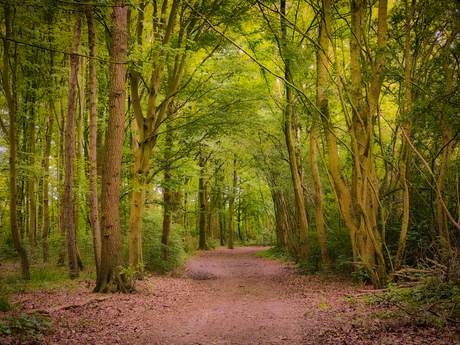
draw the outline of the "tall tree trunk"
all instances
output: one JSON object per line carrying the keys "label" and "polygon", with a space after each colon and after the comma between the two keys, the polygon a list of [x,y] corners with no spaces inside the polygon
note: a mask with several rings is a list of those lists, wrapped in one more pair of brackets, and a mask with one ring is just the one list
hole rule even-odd
{"label": "tall tree trunk", "polygon": [[[69,260],[70,278],[73,279],[78,277],[79,273],[75,240],[75,232],[73,194],[73,164],[75,151],[74,134],[75,111],[76,103],[76,88],[79,66],[79,57],[75,54],[71,54],[70,59],[70,71],[68,91],[68,99],[66,120],[65,127],[65,179],[64,183],[65,195],[64,201],[65,205],[65,213],[64,222],[66,231],[68,256]],[[81,31],[81,19],[79,14],[74,27],[74,35],[72,47],[72,52],[76,52],[78,48]]]}
{"label": "tall tree trunk", "polygon": [[54,104],[51,100],[49,106],[49,112],[47,118],[47,126],[45,138],[45,150],[43,162],[43,210],[44,218],[42,235],[43,257],[44,262],[49,262],[49,251],[48,238],[50,226],[49,195],[49,182],[50,184],[49,175],[50,160],[49,158],[51,154],[51,147],[55,113]]}
{"label": "tall tree trunk", "polygon": [[[149,172],[149,161],[151,153],[157,142],[160,129],[168,112],[168,108],[177,89],[185,66],[185,60],[186,54],[183,54],[180,60],[174,69],[174,75],[170,78],[173,82],[169,84],[166,97],[161,106],[157,105],[160,84],[164,73],[166,53],[167,49],[163,50],[159,49],[152,59],[155,63],[150,79],[145,116],[139,93],[139,87],[142,76],[134,68],[129,71],[131,99],[139,132],[137,143],[137,149],[135,154],[133,184],[133,193],[131,201],[130,221],[128,237],[128,261],[131,266],[136,267],[143,262],[142,251],[142,216],[144,211],[146,187],[146,183]],[[171,6],[167,7],[167,1],[162,2],[161,13],[156,12],[158,8],[154,6],[154,15],[155,19],[154,35],[157,45],[168,45],[174,28],[176,15],[179,8],[179,0],[173,0]],[[145,4],[141,2],[136,33],[138,44],[142,44],[143,19]],[[169,8],[169,16],[166,14]]]}
{"label": "tall tree trunk", "polygon": [[89,195],[90,213],[89,217],[92,230],[94,251],[96,268],[96,272],[100,272],[101,252],[101,240],[100,225],[98,207],[98,196],[97,183],[98,179],[97,164],[97,122],[98,120],[96,104],[96,80],[96,64],[95,60],[96,52],[96,37],[92,7],[88,5],[85,8],[88,30],[88,39],[90,51],[89,54],[89,114],[90,118],[89,135]]}
{"label": "tall tree trunk", "polygon": [[[378,205],[377,192],[377,181],[373,156],[373,125],[372,116],[377,111],[381,86],[383,82],[385,61],[387,4],[386,0],[379,1],[378,25],[378,41],[379,51],[375,58],[365,65],[370,68],[370,83],[364,84],[369,87],[367,97],[363,95],[363,74],[362,67],[363,47],[368,48],[363,32],[364,28],[364,2],[360,0],[351,0],[350,73],[350,100],[352,108],[351,117],[343,95],[343,89],[341,85],[344,81],[338,72],[339,98],[348,124],[353,161],[351,189],[346,182],[342,174],[336,137],[328,108],[321,109],[322,113],[322,119],[328,150],[330,171],[333,179],[340,212],[351,237],[354,261],[362,263],[376,288],[386,284],[387,277],[382,248],[383,240],[377,226]],[[336,63],[337,59],[336,50],[334,50]]]}
{"label": "tall tree trunk", "polygon": [[[29,244],[31,252],[34,253],[36,245],[36,231],[37,233],[36,225],[37,221],[36,214],[36,208],[37,208],[35,195],[36,191],[35,185],[36,179],[35,174],[33,171],[29,176],[28,184],[29,192],[29,223],[28,232]],[[35,123],[34,104],[32,104],[29,121],[29,136],[30,144],[29,151],[30,159],[29,161],[30,167],[34,167],[35,163],[35,142],[36,138],[35,129]],[[32,99],[32,103],[34,103],[34,96]]]}
{"label": "tall tree trunk", "polygon": [[64,108],[62,102],[60,102],[60,107],[58,125],[58,140],[57,155],[58,159],[57,170],[57,180],[56,187],[57,185],[58,205],[58,220],[59,242],[59,253],[57,263],[58,266],[65,266],[66,250],[66,232],[64,224],[65,212],[65,204],[64,200],[65,198],[64,191],[61,186],[62,184],[62,177],[64,168],[65,154],[64,149],[65,117],[65,113]]}
{"label": "tall tree trunk", "polygon": [[[438,184],[440,195],[444,194],[445,185],[449,178],[451,161],[455,140],[452,130],[451,124],[443,119],[444,116],[442,108],[446,105],[444,101],[440,103],[441,123],[442,149],[442,160],[438,178]],[[443,201],[438,198],[437,203],[437,221],[439,230],[440,244],[440,248],[443,255],[445,255],[451,251],[451,242],[448,224],[449,225],[447,213],[443,206]],[[444,73],[446,80],[446,93],[451,94],[453,90],[453,72],[450,67],[450,50],[452,45],[460,30],[460,24],[458,24],[448,38],[443,48],[443,55],[442,62]]]}
{"label": "tall tree trunk", "polygon": [[110,293],[118,291],[128,292],[131,288],[119,271],[119,267],[123,265],[122,250],[122,239],[119,208],[120,200],[120,189],[121,169],[124,134],[126,98],[125,88],[126,78],[126,67],[125,63],[127,54],[128,35],[127,30],[127,16],[128,10],[123,1],[113,0],[111,55],[109,93],[109,113],[108,128],[106,140],[106,147],[102,177],[101,208],[101,267],[96,283],[95,292]]}
{"label": "tall tree trunk", "polygon": [[[294,109],[294,98],[293,89],[286,83],[285,93],[286,91],[286,105],[284,111],[284,133],[289,156],[289,161],[292,180],[294,191],[296,217],[299,236],[300,254],[302,258],[308,260],[311,254],[309,234],[308,233],[308,220],[306,211],[301,178],[298,167],[293,135],[292,125],[292,121]],[[294,84],[291,72],[289,52],[286,52],[287,42],[286,23],[284,18],[286,14],[286,0],[281,0],[280,4],[281,18],[281,47],[280,47],[285,65],[285,78],[290,85]]]}
{"label": "tall tree trunk", "polygon": [[198,193],[199,220],[198,224],[199,228],[199,250],[207,250],[206,235],[206,205],[205,194],[206,184],[204,180],[204,168],[206,164],[207,160],[201,152],[199,160],[199,165],[201,169],[199,180]]}
{"label": "tall tree trunk", "polygon": [[[326,91],[328,87],[328,71],[330,23],[330,17],[331,5],[330,0],[324,0],[321,13],[319,36],[319,48],[317,54],[317,77],[316,100],[316,104],[322,113],[329,113],[328,97]],[[316,157],[317,133],[317,120],[313,119],[310,131],[310,158],[311,172],[315,189],[315,220],[318,237],[320,243],[322,259],[322,263],[327,270],[331,265],[331,260],[328,241],[325,230],[323,214],[323,197],[320,177]]]}
{"label": "tall tree trunk", "polygon": [[[410,195],[407,179],[409,175],[410,166],[409,161],[411,149],[406,136],[402,135],[401,157],[400,164],[400,181],[402,189],[403,205],[403,214],[398,248],[393,269],[395,271],[400,269],[404,255],[408,229],[409,225]],[[404,64],[405,86],[405,102],[403,111],[408,119],[412,108],[411,77],[411,50],[410,52],[411,41],[410,37],[411,31],[411,24],[415,8],[416,0],[412,0],[412,4],[409,10],[408,0],[406,0],[406,12],[405,35]],[[405,131],[408,137],[410,137],[411,123],[409,122],[403,125],[403,131]]]}
{"label": "tall tree trunk", "polygon": [[315,191],[315,218],[316,230],[320,246],[322,262],[324,270],[330,270],[332,262],[330,254],[329,245],[325,229],[325,223],[323,215],[323,196],[320,177],[316,157],[317,129],[317,124],[315,119],[310,130],[310,154],[311,174],[313,179]]}
{"label": "tall tree trunk", "polygon": [[16,85],[15,70],[17,66],[17,57],[15,52],[13,67],[12,79],[10,83],[9,64],[10,66],[10,43],[9,39],[12,34],[12,19],[10,5],[4,5],[5,35],[6,39],[3,40],[2,82],[4,95],[6,99],[9,113],[9,126],[8,130],[9,150],[9,199],[10,221],[10,228],[14,246],[20,258],[22,274],[25,279],[30,279],[29,264],[27,253],[22,242],[22,238],[18,222],[17,207],[18,196],[17,191],[17,175],[16,171],[17,151],[17,131],[16,127],[17,115],[17,100],[15,91]]}
{"label": "tall tree trunk", "polygon": [[[173,130],[170,122],[169,121],[166,127],[166,132],[164,158],[165,169],[164,169],[163,192],[163,201],[164,207],[163,220],[162,235],[161,242],[163,245],[163,258],[166,262],[168,260],[169,252],[169,239],[171,227],[172,215],[173,208],[172,206],[173,198],[173,194],[171,170],[170,161],[172,157],[172,152],[174,141],[173,134]],[[173,120],[174,113],[174,109],[172,109],[168,117]]]}
{"label": "tall tree trunk", "polygon": [[228,246],[227,244],[228,249],[234,249],[234,240],[235,236],[234,221],[234,205],[238,184],[238,177],[236,167],[236,158],[234,161],[233,184],[231,194],[229,197],[229,227],[228,242]]}

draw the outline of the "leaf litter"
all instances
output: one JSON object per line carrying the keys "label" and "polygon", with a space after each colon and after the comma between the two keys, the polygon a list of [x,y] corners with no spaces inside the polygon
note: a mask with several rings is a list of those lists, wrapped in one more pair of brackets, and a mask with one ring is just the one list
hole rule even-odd
{"label": "leaf litter", "polygon": [[415,324],[410,317],[396,313],[388,306],[363,303],[358,296],[362,295],[362,286],[353,285],[348,278],[342,276],[298,275],[291,264],[255,257],[255,253],[268,247],[237,247],[233,251],[222,247],[215,250],[201,252],[189,261],[181,277],[153,276],[138,282],[136,294],[113,294],[109,299],[104,295],[92,293],[94,282],[64,290],[35,291],[11,296],[12,303],[19,303],[19,308],[0,313],[0,318],[17,317],[26,313],[42,313],[52,320],[53,326],[45,332],[43,337],[7,335],[0,339],[0,344],[205,344],[440,344],[460,344],[460,331],[458,325],[449,325],[442,327]]}

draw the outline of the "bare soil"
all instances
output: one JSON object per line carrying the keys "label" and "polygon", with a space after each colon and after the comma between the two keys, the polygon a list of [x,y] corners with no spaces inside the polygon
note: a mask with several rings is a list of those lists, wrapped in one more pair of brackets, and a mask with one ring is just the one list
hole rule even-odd
{"label": "bare soil", "polygon": [[12,302],[19,303],[20,308],[7,313],[0,313],[0,317],[19,314],[35,309],[45,312],[53,320],[54,326],[42,339],[8,337],[3,339],[3,343],[26,344],[287,344],[460,344],[460,329],[453,327],[439,328],[415,326],[410,318],[402,316],[383,320],[379,317],[387,310],[380,306],[368,305],[353,297],[361,295],[363,287],[353,286],[348,279],[335,276],[331,277],[297,275],[292,265],[255,257],[255,252],[268,248],[260,247],[240,247],[233,250],[223,248],[201,252],[189,262],[181,277],[154,276],[138,283],[136,294],[115,294],[105,300],[103,295],[91,293],[94,283],[84,281],[65,290],[41,291],[12,295]]}

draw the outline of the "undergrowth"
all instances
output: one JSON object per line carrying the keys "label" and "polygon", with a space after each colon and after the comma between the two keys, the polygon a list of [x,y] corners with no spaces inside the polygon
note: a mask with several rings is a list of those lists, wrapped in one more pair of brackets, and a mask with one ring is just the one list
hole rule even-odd
{"label": "undergrowth", "polygon": [[11,316],[3,318],[0,322],[0,343],[2,343],[2,338],[11,337],[19,339],[23,339],[36,340],[44,337],[46,332],[53,326],[53,322],[48,318],[41,315],[32,315],[22,314],[18,316]]}
{"label": "undergrowth", "polygon": [[[188,245],[188,243],[182,240],[182,230],[177,224],[172,224],[169,237],[169,243],[168,247],[161,243],[162,229],[162,220],[161,215],[146,213],[143,218],[143,239],[142,244],[145,269],[152,272],[161,273],[166,273],[181,269],[190,255],[191,249]],[[167,248],[168,254],[168,259],[164,261],[164,253]]]}
{"label": "undergrowth", "polygon": [[427,259],[415,268],[404,268],[394,274],[399,278],[397,283],[392,283],[384,291],[366,296],[364,300],[368,302],[395,307],[399,313],[409,315],[413,320],[415,324],[442,326],[449,323],[454,324],[460,324],[460,263],[458,255],[453,255],[446,261]]}
{"label": "undergrowth", "polygon": [[291,261],[292,257],[287,253],[286,249],[277,247],[273,247],[266,250],[264,250],[256,252],[256,257],[271,259],[273,259],[282,262]]}

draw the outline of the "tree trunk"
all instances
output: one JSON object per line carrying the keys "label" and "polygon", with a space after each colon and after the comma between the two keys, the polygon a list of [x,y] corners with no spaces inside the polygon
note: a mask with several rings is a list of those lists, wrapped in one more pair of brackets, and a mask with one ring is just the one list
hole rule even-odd
{"label": "tree trunk", "polygon": [[[25,279],[30,279],[29,264],[27,253],[22,242],[22,238],[18,222],[17,207],[18,194],[17,193],[17,175],[16,171],[17,151],[17,136],[16,122],[17,100],[15,92],[16,88],[15,81],[15,71],[17,64],[17,56],[13,56],[15,60],[13,66],[12,80],[10,85],[10,76],[9,72],[10,58],[10,41],[4,38],[3,44],[2,79],[4,95],[6,99],[9,113],[9,126],[8,130],[9,150],[9,199],[10,221],[10,227],[13,243],[20,258],[22,274]],[[12,33],[12,22],[11,11],[9,5],[4,5],[5,34],[6,38],[10,38]]]}
{"label": "tree trunk", "polygon": [[[309,260],[311,252],[308,231],[308,221],[302,187],[301,178],[299,174],[292,129],[292,121],[294,109],[294,95],[292,89],[287,83],[285,87],[286,97],[286,103],[284,111],[284,131],[287,149],[289,156],[289,161],[292,180],[294,191],[296,217],[299,237],[300,254],[304,260]],[[281,31],[282,39],[280,49],[282,53],[285,65],[285,78],[291,86],[293,82],[290,66],[290,59],[286,51],[287,42],[286,23],[284,17],[286,14],[286,0],[281,0],[280,5],[281,15],[280,19],[281,23]]]}
{"label": "tree trunk", "polygon": [[101,267],[96,283],[95,292],[110,293],[119,291],[124,292],[129,292],[131,287],[124,277],[120,273],[119,268],[123,265],[122,248],[122,239],[119,208],[120,200],[120,189],[121,169],[124,135],[126,94],[125,94],[127,46],[128,42],[127,25],[127,7],[122,1],[114,0],[112,18],[113,25],[112,32],[110,74],[109,89],[109,113],[108,128],[106,140],[106,147],[102,177],[101,208],[101,234],[102,238],[101,245]]}
{"label": "tree trunk", "polygon": [[54,104],[51,100],[49,106],[49,113],[47,117],[47,126],[45,138],[45,150],[43,164],[43,209],[44,219],[42,236],[43,256],[43,261],[48,263],[49,259],[49,251],[48,238],[50,226],[49,197],[49,182],[50,184],[49,175],[50,160],[49,158],[51,154],[51,147],[55,113]]}
{"label": "tree trunk", "polygon": [[[79,66],[79,56],[73,53],[70,57],[70,71],[68,91],[68,99],[66,120],[65,127],[65,179],[64,183],[65,195],[64,201],[65,205],[65,214],[64,221],[66,232],[70,274],[71,279],[77,278],[79,274],[79,266],[78,268],[75,240],[74,206],[73,203],[73,163],[75,151],[74,132],[76,92],[76,88]],[[74,29],[74,35],[72,47],[72,52],[77,52],[81,31],[81,19],[78,14]]]}
{"label": "tree trunk", "polygon": [[310,154],[311,174],[313,179],[315,190],[315,219],[316,229],[320,246],[322,262],[324,270],[330,270],[332,262],[330,254],[329,245],[325,229],[325,224],[323,214],[323,197],[320,177],[316,157],[317,127],[315,119],[310,130]]}
{"label": "tree trunk", "polygon": [[234,161],[233,184],[231,194],[229,197],[229,225],[228,242],[228,246],[227,244],[228,249],[234,249],[234,240],[235,236],[234,221],[234,203],[238,185],[238,177],[236,167],[236,160],[234,160]]}
{"label": "tree trunk", "polygon": [[[141,79],[139,72],[134,69],[129,70],[131,100],[139,132],[135,157],[133,183],[133,194],[131,203],[130,220],[128,239],[129,264],[134,267],[138,267],[143,262],[142,251],[142,217],[145,203],[146,183],[149,172],[149,161],[152,151],[156,144],[161,126],[168,112],[169,106],[180,82],[185,65],[185,58],[186,54],[182,54],[179,65],[174,68],[174,75],[170,77],[171,82],[168,86],[167,94],[164,102],[158,108],[157,101],[160,84],[162,80],[167,49],[159,49],[151,61],[156,61],[150,78],[149,91],[147,98],[147,106],[144,114],[139,93],[139,86]],[[168,45],[171,37],[179,4],[179,0],[174,0],[171,6],[162,6],[161,13],[154,13],[155,21],[155,40],[157,45]],[[145,4],[141,2],[139,17],[136,30],[136,37],[138,44],[142,44],[143,19]],[[166,14],[169,8],[169,16]]]}
{"label": "tree trunk", "polygon": [[[330,17],[331,5],[330,0],[324,0],[320,20],[319,43],[319,48],[317,54],[317,76],[316,103],[317,107],[324,113],[329,113],[328,97],[326,91],[328,87],[328,72],[329,46],[330,24]],[[315,189],[315,220],[318,237],[320,243],[323,267],[328,270],[331,265],[331,260],[328,242],[324,226],[323,209],[323,197],[320,177],[316,157],[317,133],[317,120],[313,119],[310,132],[310,158],[311,172]]]}
{"label": "tree trunk", "polygon": [[[161,242],[163,246],[163,260],[166,261],[168,260],[169,252],[169,239],[171,227],[172,215],[173,190],[172,186],[171,169],[170,162],[172,153],[173,145],[173,130],[169,121],[166,127],[166,132],[164,158],[165,170],[164,168],[163,192],[163,201],[164,207],[163,220],[162,235]],[[168,117],[173,118],[174,114],[172,109]]]}
{"label": "tree trunk", "polygon": [[60,102],[60,119],[58,122],[58,140],[57,155],[58,159],[57,170],[57,180],[58,210],[58,220],[59,242],[59,253],[57,263],[58,266],[65,266],[66,248],[66,236],[64,223],[65,211],[64,192],[61,186],[62,184],[62,171],[64,168],[65,155],[64,148],[64,131],[65,115],[64,108],[62,102]]}
{"label": "tree trunk", "polygon": [[92,7],[88,5],[85,8],[88,30],[88,39],[90,51],[89,68],[89,114],[90,118],[89,139],[89,195],[90,213],[89,217],[93,236],[93,243],[96,268],[96,272],[100,272],[101,252],[101,240],[100,225],[98,207],[98,196],[97,183],[98,179],[97,164],[97,123],[98,119],[96,105],[96,64],[95,59],[96,51],[96,37]]}
{"label": "tree trunk", "polygon": [[[400,164],[400,181],[402,189],[403,207],[403,214],[398,248],[393,269],[394,271],[398,271],[401,267],[402,261],[404,255],[408,229],[409,225],[410,195],[407,180],[409,173],[410,166],[409,161],[411,149],[407,138],[402,134],[402,140]],[[412,105],[411,82],[411,53],[410,49],[411,43],[410,35],[411,31],[411,24],[415,8],[415,1],[413,1],[410,10],[408,8],[406,3],[405,43],[404,58],[405,92],[405,99],[404,112],[409,120]],[[405,124],[403,129],[410,138],[410,122]]]}
{"label": "tree trunk", "polygon": [[[438,184],[440,195],[444,194],[445,185],[449,177],[451,160],[454,146],[455,143],[451,125],[442,118],[444,114],[441,115],[442,155],[442,160],[438,178]],[[451,252],[451,242],[448,224],[449,225],[447,213],[443,206],[443,201],[438,198],[437,203],[437,220],[439,231],[441,253],[445,255]],[[449,50],[451,47],[460,30],[460,24],[457,24],[456,32],[452,32],[444,46],[442,63],[445,77],[446,79],[446,93],[450,94],[453,90],[453,72],[449,66],[451,58],[449,56]],[[441,102],[440,107],[440,113],[442,113],[445,102]]]}
{"label": "tree trunk", "polygon": [[205,194],[206,184],[204,180],[204,169],[207,160],[203,156],[201,152],[199,160],[199,165],[201,169],[199,180],[198,193],[198,202],[199,212],[198,214],[199,220],[198,224],[199,228],[199,250],[207,250],[206,237],[206,205]]}
{"label": "tree trunk", "polygon": [[[29,176],[28,186],[29,188],[29,223],[28,232],[29,244],[31,252],[34,253],[36,245],[36,222],[36,206],[37,208],[35,193],[36,192],[35,183],[36,179],[34,171]],[[30,147],[29,152],[30,156],[29,165],[33,168],[35,164],[35,142],[36,138],[35,131],[35,122],[34,105],[32,104],[31,113],[29,120],[29,133]],[[34,103],[34,101],[32,98],[32,103]]]}

